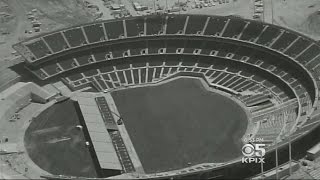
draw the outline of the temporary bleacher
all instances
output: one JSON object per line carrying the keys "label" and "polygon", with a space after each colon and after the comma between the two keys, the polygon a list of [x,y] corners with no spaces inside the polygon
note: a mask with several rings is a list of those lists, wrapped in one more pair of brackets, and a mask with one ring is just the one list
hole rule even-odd
{"label": "temporary bleacher", "polygon": [[106,128],[109,129],[114,130],[118,130],[118,128],[116,122],[115,122],[112,114],[107,103],[106,99],[103,97],[99,97],[95,98],[97,104],[100,112],[102,116],[103,120],[106,125]]}
{"label": "temporary bleacher", "polygon": [[[105,97],[101,96],[102,97],[96,97],[95,99],[96,103],[99,108],[102,117],[107,130],[111,139],[117,155],[121,163],[124,172],[134,172],[135,170],[134,166],[129,155],[126,147],[119,131],[117,127],[116,122],[108,105]],[[121,119],[118,120],[122,121]]]}
{"label": "temporary bleacher", "polygon": [[111,138],[98,108],[94,99],[94,98],[83,95],[83,96],[79,95],[77,98],[87,129],[99,164],[102,169],[109,169],[121,171],[122,167],[116,151]]}

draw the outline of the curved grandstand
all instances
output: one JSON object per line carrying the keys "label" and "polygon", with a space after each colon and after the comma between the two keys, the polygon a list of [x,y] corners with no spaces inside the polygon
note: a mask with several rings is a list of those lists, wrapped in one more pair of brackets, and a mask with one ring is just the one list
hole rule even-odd
{"label": "curved grandstand", "polygon": [[[317,112],[320,65],[320,45],[312,39],[291,30],[273,25],[234,17],[228,17],[197,15],[153,15],[104,21],[64,29],[27,40],[13,46],[26,59],[25,67],[44,83],[53,83],[60,80],[73,91],[87,89],[87,91],[108,93],[132,87],[153,85],[179,76],[200,78],[210,87],[228,94],[242,103],[250,113],[248,127],[243,139],[250,138],[256,138],[263,139],[268,148],[266,158],[265,171],[274,168],[276,164],[274,160],[276,145],[279,150],[279,165],[288,162],[288,139],[292,140],[292,158],[300,158],[313,141],[314,133],[319,131],[319,118],[313,118]],[[181,169],[153,174],[139,174],[138,178],[179,178],[184,177],[199,178],[216,177],[220,178],[245,177],[254,176],[260,172],[260,166],[252,164],[241,164],[239,157],[233,160],[221,163],[210,162],[194,165]],[[130,167],[130,165],[123,165],[122,173],[134,173],[135,169]],[[111,134],[111,139],[115,136],[121,139],[121,134]],[[309,140],[310,144],[305,144],[305,138]]]}

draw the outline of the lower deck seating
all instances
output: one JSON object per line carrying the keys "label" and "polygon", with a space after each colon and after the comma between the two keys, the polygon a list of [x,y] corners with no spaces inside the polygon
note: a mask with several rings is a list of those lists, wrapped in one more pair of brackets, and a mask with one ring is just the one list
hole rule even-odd
{"label": "lower deck seating", "polygon": [[[82,86],[87,83],[90,82],[94,83],[101,91],[106,91],[111,90],[118,88],[129,86],[141,85],[147,83],[155,83],[164,79],[172,76],[180,72],[189,72],[193,73],[202,74],[207,80],[210,84],[214,86],[218,86],[222,88],[228,88],[235,92],[242,92],[251,90],[260,93],[258,94],[264,93],[269,94],[281,103],[282,99],[276,95],[276,93],[269,89],[260,82],[253,79],[249,79],[247,78],[256,75],[244,74],[248,76],[239,75],[239,71],[236,71],[236,69],[227,69],[219,68],[219,66],[207,67],[199,67],[196,63],[192,63],[188,65],[181,65],[184,63],[178,63],[178,65],[172,66],[168,66],[165,64],[158,66],[149,66],[135,67],[131,66],[125,69],[121,69],[117,68],[107,70],[107,71],[100,68],[98,71],[93,69],[82,73],[69,76],[65,79],[68,79],[70,84],[77,86]],[[252,100],[256,100],[260,101],[262,97],[258,96]],[[247,101],[250,102],[250,99]]]}
{"label": "lower deck seating", "polygon": [[38,59],[43,57],[49,54],[51,54],[50,50],[48,48],[42,39],[39,39],[39,40],[29,44],[26,44],[26,45],[34,55]]}
{"label": "lower deck seating", "polygon": [[260,138],[264,140],[265,143],[271,144],[280,134],[285,124],[286,117],[287,117],[285,112],[280,112],[282,113],[270,113],[269,116],[259,122],[260,124],[259,129],[255,136],[256,138]]}
{"label": "lower deck seating", "polygon": [[271,102],[268,102],[266,103],[260,105],[254,106],[249,110],[253,113],[256,113],[260,111],[265,110],[274,106],[275,105]]}
{"label": "lower deck seating", "polygon": [[43,37],[44,41],[48,44],[54,53],[61,51],[67,48],[68,46],[64,39],[63,38],[62,34],[59,31],[58,33],[54,33],[49,35],[47,35]]}
{"label": "lower deck seating", "polygon": [[264,92],[256,94],[245,96],[241,98],[240,98],[242,102],[243,102],[248,106],[252,106],[256,104],[262,103],[268,101],[272,98],[272,95],[270,94],[266,91],[264,91]]}

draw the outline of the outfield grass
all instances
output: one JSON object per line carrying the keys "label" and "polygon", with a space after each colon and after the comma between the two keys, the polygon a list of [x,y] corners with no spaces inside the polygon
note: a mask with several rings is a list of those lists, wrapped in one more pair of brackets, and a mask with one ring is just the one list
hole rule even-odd
{"label": "outfield grass", "polygon": [[231,160],[241,155],[241,137],[245,132],[247,125],[247,118],[245,113],[241,107],[231,100],[223,96],[216,93],[208,92],[203,86],[199,80],[182,78],[159,86],[136,88],[118,91],[111,93],[114,99],[118,109],[124,120],[125,125],[143,166],[145,171],[148,173],[160,172],[187,167],[189,162],[193,165],[208,162],[222,162]]}
{"label": "outfield grass", "polygon": [[[98,177],[94,167],[93,161],[87,148],[85,145],[85,140],[83,132],[75,128],[75,126],[80,124],[78,115],[75,108],[73,101],[69,100],[61,103],[56,104],[40,114],[30,125],[27,130],[24,139],[25,145],[29,156],[39,167],[48,172],[57,175],[61,174],[64,175],[82,176],[89,177]],[[64,138],[68,139],[68,140],[58,142]]]}

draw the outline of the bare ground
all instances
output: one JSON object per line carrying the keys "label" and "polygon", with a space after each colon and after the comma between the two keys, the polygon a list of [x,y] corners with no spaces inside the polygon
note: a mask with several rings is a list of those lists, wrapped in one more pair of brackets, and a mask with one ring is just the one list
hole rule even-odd
{"label": "bare ground", "polygon": [[[66,1],[62,0],[25,0],[21,1],[17,0],[0,0],[0,14],[3,13],[9,14],[7,18],[0,16],[0,61],[4,59],[8,59],[12,57],[11,52],[12,54],[13,50],[11,46],[15,43],[24,39],[39,34],[33,31],[32,26],[31,20],[28,19],[27,13],[34,9],[38,10],[33,14],[38,21],[42,24],[40,33],[52,31],[61,28],[81,23],[91,22],[94,18],[93,14],[88,13],[84,5],[82,0],[70,0]],[[25,33],[26,30],[32,32],[31,34]]]}
{"label": "bare ground", "polygon": [[299,31],[317,40],[320,40],[320,13],[316,12],[320,9],[320,0],[273,0],[273,8],[274,24],[282,26],[288,27],[297,31]]}

